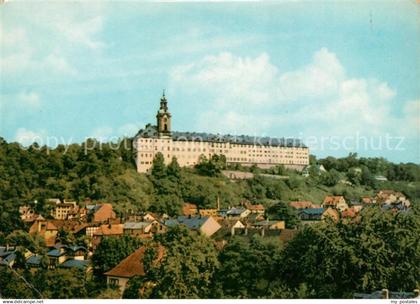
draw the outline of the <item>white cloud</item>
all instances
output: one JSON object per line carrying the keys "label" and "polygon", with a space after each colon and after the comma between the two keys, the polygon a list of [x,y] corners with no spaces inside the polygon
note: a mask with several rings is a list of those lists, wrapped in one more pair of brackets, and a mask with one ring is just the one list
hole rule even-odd
{"label": "white cloud", "polygon": [[133,136],[137,133],[140,128],[142,124],[134,123],[127,123],[117,128],[113,128],[109,126],[103,126],[95,128],[91,133],[90,138],[94,138],[102,142],[112,141],[114,142],[118,139],[122,137],[128,137]]}
{"label": "white cloud", "polygon": [[46,9],[40,9],[38,5],[29,3],[17,10],[18,4],[10,10],[11,14],[15,14],[14,20],[21,20],[19,28],[10,23],[11,18],[0,20],[0,35],[1,49],[0,66],[5,75],[23,77],[29,74],[34,74],[38,77],[49,77],[52,73],[54,77],[58,75],[68,76],[77,75],[77,69],[69,58],[77,58],[74,54],[87,49],[96,50],[105,46],[104,42],[98,37],[103,29],[104,19],[101,6],[96,4],[70,3],[62,3],[50,6]]}
{"label": "white cloud", "polygon": [[134,136],[140,129],[142,125],[143,124],[128,123],[123,125],[118,128],[117,132],[119,136]]}
{"label": "white cloud", "polygon": [[280,77],[280,85],[286,99],[295,99],[303,97],[314,98],[331,96],[337,92],[340,82],[345,78],[345,71],[341,64],[333,53],[329,52],[326,48],[323,48],[314,54],[312,63],[296,71],[288,72],[284,74]]}
{"label": "white cloud", "polygon": [[45,59],[44,63],[45,69],[51,71],[51,70],[57,73],[71,75],[76,75],[77,73],[76,69],[69,64],[67,60],[56,52],[49,54]]}
{"label": "white cloud", "polygon": [[28,146],[35,142],[36,142],[42,146],[45,142],[46,138],[46,131],[44,130],[35,131],[29,130],[25,128],[19,128],[16,133],[15,138],[15,140],[25,146]]}
{"label": "white cloud", "polygon": [[404,124],[408,114],[401,118],[397,116],[392,106],[397,93],[385,82],[370,78],[351,78],[347,76],[345,68],[334,53],[323,47],[314,54],[310,63],[295,70],[282,72],[274,65],[267,54],[263,53],[255,57],[240,57],[227,52],[214,56],[207,56],[200,60],[187,65],[175,66],[170,73],[170,90],[188,98],[196,98],[199,93],[202,110],[197,117],[197,129],[215,132],[248,133],[278,132],[279,129],[290,134],[271,134],[275,136],[297,136],[302,132],[309,135],[349,135],[360,132],[366,135],[374,135],[397,132],[395,126]]}
{"label": "white cloud", "polygon": [[68,18],[61,19],[60,21],[56,23],[56,28],[60,34],[64,36],[70,43],[75,44],[79,44],[86,47],[93,49],[101,48],[106,45],[102,41],[95,39],[95,35],[102,31],[103,25],[103,17],[99,16],[96,16],[81,22],[77,22],[76,20]]}
{"label": "white cloud", "polygon": [[109,138],[113,137],[113,128],[108,126],[102,126],[94,129],[89,137],[92,138],[96,139],[99,141],[108,141],[109,139]]}
{"label": "white cloud", "polygon": [[34,107],[39,107],[41,102],[39,94],[33,91],[21,91],[17,96],[17,101],[25,106]]}

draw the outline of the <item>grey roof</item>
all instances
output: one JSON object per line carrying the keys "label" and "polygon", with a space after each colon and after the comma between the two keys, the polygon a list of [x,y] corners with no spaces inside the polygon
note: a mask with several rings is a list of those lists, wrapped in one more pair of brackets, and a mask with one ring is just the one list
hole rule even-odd
{"label": "grey roof", "polygon": [[[226,134],[228,135],[206,133],[200,132],[182,132],[173,131],[171,134],[173,141],[198,141],[220,143],[231,143],[247,145],[275,146],[288,147],[299,147],[306,148],[306,146],[302,143],[300,139],[290,138],[279,138],[261,137],[245,135],[234,135]],[[135,137],[152,138],[158,137],[157,127],[150,124],[147,124],[144,129],[139,130]]]}
{"label": "grey roof", "polygon": [[3,257],[15,252],[15,247],[9,247],[7,248],[2,246],[1,248],[0,246],[0,257]]}
{"label": "grey roof", "polygon": [[34,255],[30,256],[27,260],[27,264],[34,265],[36,266],[40,264],[42,259],[42,256],[40,255]]}
{"label": "grey roof", "polygon": [[75,245],[76,246],[65,246],[69,249],[74,252],[81,250],[86,251],[88,250],[83,246],[79,246]]}
{"label": "grey roof", "polygon": [[11,263],[16,259],[16,255],[13,251],[13,253],[11,253],[2,259],[2,261],[0,261],[0,264],[6,265],[10,265],[10,263]]}
{"label": "grey roof", "polygon": [[124,223],[124,229],[143,229],[153,223],[151,222],[128,222]]}
{"label": "grey roof", "polygon": [[243,212],[247,210],[246,209],[242,207],[235,207],[231,208],[231,209],[227,211],[227,215],[239,215],[243,213]]}
{"label": "grey roof", "polygon": [[75,268],[84,269],[88,267],[89,265],[89,261],[87,260],[80,260],[70,259],[61,264],[60,267],[69,268]]}
{"label": "grey roof", "polygon": [[176,220],[178,219],[169,219],[165,221],[164,224],[169,227],[173,227],[179,225],[180,223]]}
{"label": "grey roof", "polygon": [[324,212],[324,208],[305,208],[307,209],[302,209],[298,212],[301,213],[303,213],[309,215],[320,215]]}
{"label": "grey roof", "polygon": [[46,254],[49,256],[54,257],[59,257],[66,254],[64,253],[66,252],[60,252],[60,250],[58,249],[54,249],[50,251]]}
{"label": "grey roof", "polygon": [[[371,293],[355,293],[353,294],[353,298],[358,299],[381,299],[382,297],[382,292],[380,291],[375,291]],[[415,293],[413,292],[396,292],[390,291],[389,294],[389,299],[406,299],[415,298]]]}
{"label": "grey roof", "polygon": [[179,216],[175,219],[170,219],[166,221],[165,220],[165,225],[172,227],[177,225],[182,224],[186,226],[190,229],[198,229],[210,218],[207,216],[203,216],[205,217],[199,216],[192,217],[186,216]]}
{"label": "grey roof", "polygon": [[258,226],[270,226],[278,223],[280,221],[275,221],[271,220],[271,221],[264,220],[264,221],[257,222],[253,225]]}

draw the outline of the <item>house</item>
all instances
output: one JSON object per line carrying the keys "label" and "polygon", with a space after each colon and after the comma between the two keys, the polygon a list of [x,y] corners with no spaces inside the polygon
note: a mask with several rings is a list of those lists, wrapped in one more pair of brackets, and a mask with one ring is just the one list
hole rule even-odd
{"label": "house", "polygon": [[348,206],[343,196],[326,196],[324,199],[323,203],[320,205],[324,208],[333,208],[338,210],[341,212],[347,209],[349,207]]}
{"label": "house", "polygon": [[341,218],[346,219],[350,219],[355,218],[358,212],[354,207],[352,207],[348,208],[349,209],[343,211],[342,213],[341,211]]}
{"label": "house", "polygon": [[88,225],[84,223],[77,220],[46,220],[40,216],[34,221],[34,222],[29,229],[29,234],[34,235],[38,234],[44,238],[47,247],[55,247],[56,243],[57,236],[59,231],[62,230],[73,233],[75,235],[83,235],[85,230]]}
{"label": "house", "polygon": [[376,203],[376,200],[373,198],[368,196],[364,196],[362,197],[361,198],[361,202],[364,204],[371,204]]}
{"label": "house", "polygon": [[285,222],[283,221],[269,220],[265,220],[263,221],[257,222],[252,225],[252,227],[257,228],[265,229],[269,229],[271,230],[276,229],[280,230],[281,229],[285,229]]}
{"label": "house", "polygon": [[311,201],[293,201],[289,203],[290,206],[296,209],[316,208]]}
{"label": "house", "polygon": [[94,249],[98,246],[101,241],[103,237],[120,236],[122,236],[124,231],[124,225],[122,224],[104,224],[97,227],[97,229],[93,232],[92,241],[92,245]]}
{"label": "house", "polygon": [[26,223],[31,223],[35,221],[36,219],[40,217],[43,218],[43,217],[39,215],[29,206],[20,206],[19,208],[19,212],[21,220]]}
{"label": "house", "polygon": [[37,268],[41,267],[43,260],[43,256],[41,255],[31,255],[26,261],[28,268]]}
{"label": "house", "polygon": [[301,219],[304,223],[310,223],[318,221],[324,220],[327,218],[331,218],[335,221],[338,221],[339,217],[339,214],[337,210],[332,208],[308,208],[306,209],[302,209],[299,211],[299,215]]}
{"label": "house", "polygon": [[62,245],[56,245],[53,249],[47,252],[47,256],[49,260],[49,268],[54,268],[61,264],[65,262],[68,258],[66,254],[66,246]]}
{"label": "house", "polygon": [[[47,256],[49,260],[49,267],[54,268],[68,261],[78,261],[76,262],[68,262],[65,267],[70,267],[70,265],[74,265],[75,267],[78,265],[87,265],[87,263],[81,262],[86,260],[88,254],[88,250],[84,247],[80,246],[55,245],[54,248],[47,253]],[[35,255],[34,257],[28,259],[27,263],[31,265],[36,266],[40,263],[40,256]]]}
{"label": "house", "polygon": [[8,266],[9,267],[13,266],[14,263],[16,258],[16,247],[6,246],[0,246],[0,265]]}
{"label": "house", "polygon": [[234,208],[230,208],[226,213],[227,217],[233,217],[244,218],[248,216],[251,212],[251,211],[243,207],[232,207]]}
{"label": "house", "polygon": [[183,216],[179,216],[175,219],[170,219],[165,221],[165,225],[169,227],[180,225],[185,225],[189,229],[199,231],[205,235],[209,237],[211,236],[219,230],[221,226],[213,217],[209,216],[202,217],[202,216],[189,217]]}
{"label": "house", "polygon": [[375,198],[377,203],[382,204],[387,204],[385,205],[391,204],[395,204],[402,203],[405,207],[409,207],[410,206],[410,202],[406,197],[405,195],[400,192],[392,190],[382,190],[377,193]]}
{"label": "house", "polygon": [[244,221],[245,219],[246,223],[253,223],[257,222],[262,221],[265,219],[264,215],[259,213],[252,213],[247,216],[247,217],[243,219]]}
{"label": "house", "polygon": [[79,207],[76,202],[72,201],[68,201],[64,200],[62,203],[59,199],[48,199],[47,202],[51,207],[51,213],[50,211],[51,216],[55,219],[62,220],[74,218],[76,218],[79,210]]}
{"label": "house", "polygon": [[121,236],[123,233],[124,228],[124,224],[102,224],[104,225],[100,225],[96,231],[93,234],[94,238],[96,236]]}
{"label": "house", "polygon": [[[412,291],[414,292],[400,291],[394,292],[387,289],[381,289],[383,290],[378,290],[371,293],[354,293],[353,296],[354,299],[419,299],[420,297],[420,293],[419,289],[416,289]],[[400,301],[398,302],[403,303],[407,302],[408,303],[412,302],[414,303],[418,301],[416,300],[412,300],[414,301]]]}
{"label": "house", "polygon": [[196,204],[188,203],[184,203],[182,207],[182,213],[184,216],[188,216],[190,215],[192,216],[197,215],[198,211],[198,208]]}
{"label": "house", "polygon": [[151,212],[147,212],[147,213],[143,215],[143,221],[154,222],[152,221],[157,221],[159,220],[159,216],[156,214]]}
{"label": "house", "polygon": [[212,208],[208,209],[199,209],[199,211],[198,211],[200,216],[217,216],[218,214],[218,209]]}
{"label": "house", "polygon": [[227,212],[230,210],[226,208],[221,208],[223,209],[219,209],[218,212],[218,216],[221,217],[225,217],[227,216]]}
{"label": "house", "polygon": [[88,271],[89,273],[92,269],[91,264],[89,260],[82,260],[70,259],[59,265],[60,268],[74,269],[78,270],[82,270],[87,273]]}
{"label": "house", "polygon": [[322,173],[327,172],[323,165],[307,165],[302,171],[302,176],[307,177],[309,177],[311,171],[317,174],[317,175],[321,175]]}
{"label": "house", "polygon": [[246,205],[245,203],[246,209],[247,209],[251,212],[250,213],[264,214],[265,213],[265,209],[263,205],[261,204],[255,204],[255,205],[247,203]]}
{"label": "house", "polygon": [[165,231],[166,230],[164,225],[159,222],[155,220],[154,221],[146,222],[128,222],[124,223],[124,227],[123,229],[124,235],[128,235],[136,237],[151,237],[156,233],[161,233]]}
{"label": "house", "polygon": [[97,223],[101,223],[106,222],[113,219],[116,219],[116,215],[111,204],[107,203],[103,203],[105,204],[87,205],[88,215],[89,219],[93,222]]}
{"label": "house", "polygon": [[225,236],[231,234],[229,235],[234,235],[235,233],[235,229],[245,229],[246,225],[241,221],[237,219],[230,219],[222,218],[217,221],[221,226],[221,228],[218,232],[218,235],[220,230],[221,235]]}
{"label": "house", "polygon": [[45,241],[46,246],[48,247],[52,247],[55,245],[56,239],[58,232],[58,228],[53,222],[48,220],[48,221],[43,218],[37,218],[39,219],[35,220],[29,229],[29,234],[31,235],[35,235],[37,234],[43,237]]}
{"label": "house", "polygon": [[[144,276],[147,270],[144,269],[144,255],[147,248],[143,246],[134,252],[124,259],[116,266],[104,274],[107,279],[107,286],[113,286],[118,287],[122,295],[126,287],[128,282],[132,277],[139,276]],[[163,246],[157,246],[157,256],[154,262],[156,264],[160,262],[163,259],[165,250]]]}

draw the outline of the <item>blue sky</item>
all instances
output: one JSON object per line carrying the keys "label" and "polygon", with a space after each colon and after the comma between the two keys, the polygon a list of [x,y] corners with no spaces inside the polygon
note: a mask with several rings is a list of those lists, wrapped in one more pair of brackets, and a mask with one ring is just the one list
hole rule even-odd
{"label": "blue sky", "polygon": [[181,131],[198,131],[302,138],[317,156],[343,156],[355,151],[364,156],[382,156],[397,162],[420,162],[419,106],[420,102],[418,49],[419,45],[419,6],[415,1],[337,2],[232,2],[228,3],[132,2],[35,3],[10,1],[0,6],[1,77],[0,82],[0,135],[9,141],[18,141],[27,145],[33,138],[39,142],[53,144],[54,136],[60,142],[80,142],[91,136],[105,140],[124,135],[132,135],[147,122],[153,123],[162,89],[166,89],[170,109],[173,114],[173,129]]}

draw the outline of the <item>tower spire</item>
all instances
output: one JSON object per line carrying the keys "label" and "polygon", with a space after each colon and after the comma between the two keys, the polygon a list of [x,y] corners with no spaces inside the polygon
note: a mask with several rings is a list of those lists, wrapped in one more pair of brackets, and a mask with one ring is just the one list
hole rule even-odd
{"label": "tower spire", "polygon": [[162,98],[161,96],[160,103],[160,107],[157,113],[157,123],[158,131],[160,136],[170,136],[171,132],[171,115],[168,109],[167,100],[165,96],[165,91],[163,88]]}

